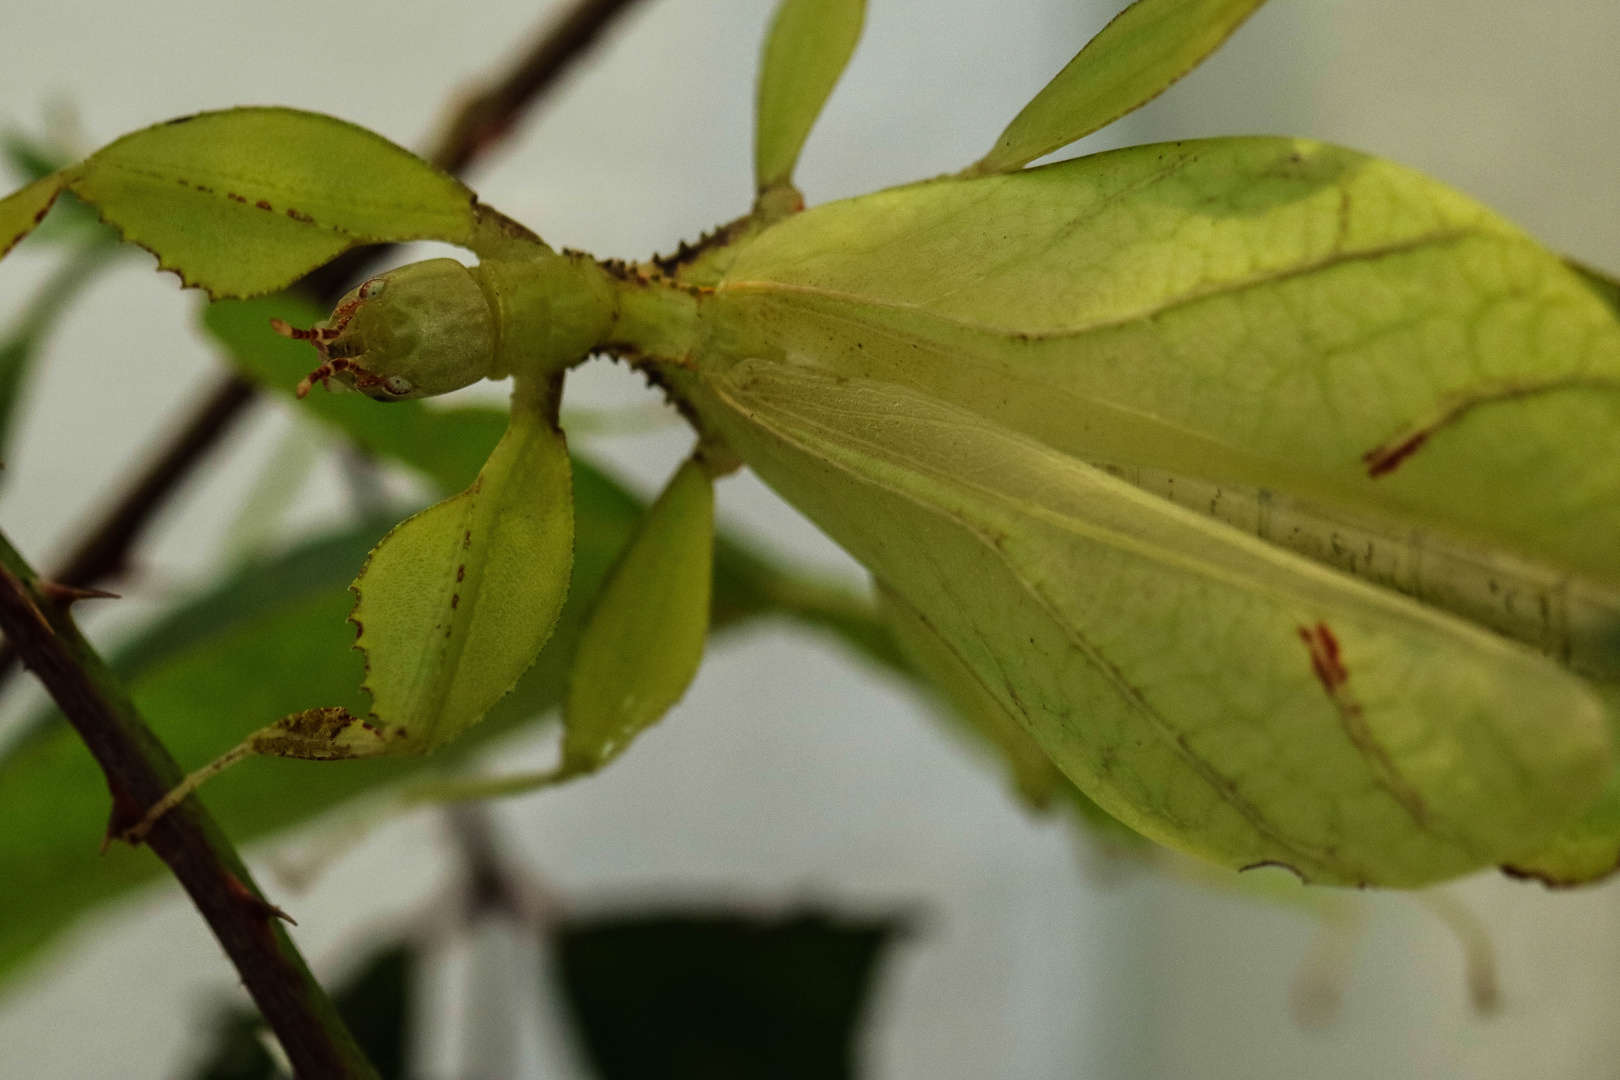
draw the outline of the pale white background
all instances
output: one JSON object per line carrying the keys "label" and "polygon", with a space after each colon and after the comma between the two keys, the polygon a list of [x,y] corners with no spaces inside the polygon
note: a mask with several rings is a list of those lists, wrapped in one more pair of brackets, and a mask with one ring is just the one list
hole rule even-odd
{"label": "pale white background", "polygon": [[[561,899],[580,912],[681,901],[915,913],[917,931],[885,971],[863,1051],[871,1076],[893,1079],[1613,1076],[1620,1041],[1620,888],[1559,895],[1485,876],[1456,888],[1490,928],[1501,958],[1504,1010],[1483,1021],[1468,1010],[1456,944],[1430,912],[1405,896],[1364,897],[1366,936],[1345,972],[1344,1008],[1328,1027],[1305,1030],[1289,1010],[1289,989],[1317,931],[1309,917],[1079,856],[1066,829],[1027,818],[904,690],[858,668],[837,648],[782,628],[763,628],[714,650],[686,702],[609,772],[583,785],[502,805],[499,816],[515,847]],[[1212,64],[1094,144],[1269,131],[1327,138],[1408,161],[1490,201],[1547,241],[1597,264],[1620,269],[1620,81],[1613,69],[1620,10],[1601,0],[1464,0],[1424,5],[1388,0],[1275,0]],[[34,127],[51,99],[75,102],[92,144],[172,115],[233,104],[280,103],[331,112],[421,146],[450,93],[523,45],[547,4],[263,0],[259,3],[11,3],[0,42],[0,121]],[[749,200],[748,130],[754,61],[770,0],[651,0],[473,181],[485,198],[559,244],[636,258],[738,214]],[[867,36],[808,148],[799,181],[813,203],[960,167],[984,151],[1006,120],[1118,6],[1106,0],[872,0]],[[190,324],[192,300],[137,259],[105,280],[53,342],[0,497],[0,526],[41,561],[75,528],[216,368]],[[198,920],[171,890],[155,890],[94,921],[0,998],[0,1079],[175,1076],[195,1025],[234,978]],[[297,935],[323,972],[341,971],[354,936],[432,905],[449,863],[433,817],[386,825],[305,894],[270,886],[302,923]],[[285,413],[264,407],[233,437],[229,456],[163,522],[126,600],[96,624],[110,638],[157,600],[206,578],[244,491],[288,425]],[[859,570],[746,476],[722,486],[721,512],[732,525],[858,583]],[[649,491],[672,466],[684,440],[671,428],[584,445]],[[599,364],[571,385],[572,401],[599,406],[648,400],[625,373]],[[520,1076],[579,1076],[554,1019],[523,1051]],[[462,1076],[469,1023],[451,1014],[428,1041],[426,1077]],[[308,524],[342,506],[342,485],[328,464],[305,489],[295,518]],[[20,257],[0,265],[0,316],[13,309],[44,262]],[[438,984],[447,999],[472,962],[463,950],[442,965]],[[517,749],[503,766],[544,760],[539,743]]]}

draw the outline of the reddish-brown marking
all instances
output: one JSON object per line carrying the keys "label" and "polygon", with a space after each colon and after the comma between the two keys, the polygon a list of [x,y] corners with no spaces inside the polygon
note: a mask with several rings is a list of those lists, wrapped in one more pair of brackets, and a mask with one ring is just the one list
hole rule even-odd
{"label": "reddish-brown marking", "polygon": [[461,564],[458,568],[456,577],[456,581],[459,583],[463,581],[465,577],[465,564]]}
{"label": "reddish-brown marking", "polygon": [[81,600],[98,598],[107,599],[119,599],[121,595],[102,590],[68,585],[42,579],[39,583],[40,590],[46,598],[61,606],[68,606]]}
{"label": "reddish-brown marking", "polygon": [[312,223],[314,219],[309,215],[297,210],[293,208],[288,208],[285,212],[288,217],[301,222],[308,223]]}
{"label": "reddish-brown marking", "polygon": [[246,204],[247,200],[242,196],[233,192],[227,192],[226,197],[237,202]]}
{"label": "reddish-brown marking", "polygon": [[265,211],[272,211],[274,207],[267,201],[263,199],[256,201],[254,205],[258,208]]}
{"label": "reddish-brown marking", "polygon": [[471,539],[471,533],[469,529],[464,532],[464,537],[463,548],[465,549],[470,547]]}
{"label": "reddish-brown marking", "polygon": [[347,324],[361,305],[365,302],[363,298],[356,298],[340,305],[333,312],[328,321],[335,337]]}
{"label": "reddish-brown marking", "polygon": [[33,219],[36,225],[42,222],[54,204],[54,200],[47,204],[36,212]]}
{"label": "reddish-brown marking", "polygon": [[1318,622],[1314,628],[1298,627],[1298,634],[1309,650],[1313,671],[1330,695],[1337,697],[1337,691],[1349,680],[1348,672],[1341,659],[1339,642],[1326,623]]}
{"label": "reddish-brown marking", "polygon": [[1422,430],[1411,435],[1392,446],[1383,446],[1367,452],[1361,459],[1367,464],[1369,477],[1376,479],[1394,471],[1407,459],[1417,452],[1428,440],[1432,432],[1428,430]]}
{"label": "reddish-brown marking", "polygon": [[459,594],[453,594],[452,599],[451,606],[453,610],[457,608],[459,604]]}
{"label": "reddish-brown marking", "polygon": [[1411,816],[1420,826],[1427,827],[1429,813],[1424,796],[1404,775],[1389,751],[1377,739],[1365,716],[1363,707],[1348,687],[1349,672],[1341,656],[1341,645],[1327,624],[1319,622],[1313,627],[1300,626],[1297,631],[1309,650],[1313,671],[1339,712],[1344,732],[1354,747],[1364,756],[1380,784]]}

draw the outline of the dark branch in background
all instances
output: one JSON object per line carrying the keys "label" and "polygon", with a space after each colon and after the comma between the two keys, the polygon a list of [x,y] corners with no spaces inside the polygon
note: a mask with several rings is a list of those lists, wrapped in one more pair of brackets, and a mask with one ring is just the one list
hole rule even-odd
{"label": "dark branch in background", "polygon": [[[300,1077],[306,1080],[376,1080],[376,1075],[281,925],[282,913],[264,898],[231,843],[195,796],[158,821],[146,842],[169,867],[215,934]],[[0,535],[0,628],[26,664],[43,682],[104,771],[114,803],[109,834],[138,819],[181,780],[185,774],[141,718],[123,688],[78,631],[66,607],[50,598],[57,590],[43,583]]]}
{"label": "dark branch in background", "polygon": [[463,865],[464,877],[463,918],[469,923],[489,915],[501,915],[541,929],[549,927],[561,918],[563,907],[560,901],[536,879],[501,855],[494,819],[486,803],[462,802],[446,806],[445,815]]}
{"label": "dark branch in background", "polygon": [[[135,543],[193,468],[211,451],[258,394],[251,383],[234,374],[222,379],[101,520],[91,527],[77,548],[50,576],[60,585],[84,587],[101,583],[123,571]],[[559,21],[549,27],[508,73],[460,106],[439,144],[427,157],[437,165],[455,174],[463,173],[505,136],[517,121],[600,36],[615,18],[634,5],[638,0],[579,0]],[[296,286],[329,306],[392,249],[386,245],[354,249],[309,274]],[[9,643],[0,649],[0,685],[15,669],[16,653]]]}
{"label": "dark branch in background", "polygon": [[608,24],[634,4],[636,0],[582,0],[535,42],[525,57],[501,80],[465,103],[446,132],[440,151],[431,159],[445,170],[458,173],[505,136],[530,102],[552,85],[577,57],[593,45]]}

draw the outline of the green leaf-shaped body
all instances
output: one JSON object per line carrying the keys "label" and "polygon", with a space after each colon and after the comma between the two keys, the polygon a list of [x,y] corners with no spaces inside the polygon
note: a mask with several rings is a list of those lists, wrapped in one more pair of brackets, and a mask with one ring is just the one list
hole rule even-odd
{"label": "green leaf-shaped body", "polygon": [[839,79],[859,39],[865,12],[865,0],[783,0],[777,11],[764,48],[756,109],[755,166],[756,186],[761,193],[790,183],[797,158],[824,104]]}
{"label": "green leaf-shaped body", "polygon": [[592,772],[616,756],[644,729],[657,721],[682,696],[698,670],[709,625],[714,526],[713,483],[701,463],[691,459],[683,464],[648,512],[603,585],[576,653],[565,711],[562,775]]}
{"label": "green leaf-shaped body", "polygon": [[819,372],[804,352],[771,361],[714,362],[686,391],[749,464],[917,610],[1083,792],[1127,824],[1163,843],[1233,867],[1283,862],[1314,882],[1417,886],[1535,852],[1593,802],[1614,764],[1602,706],[1580,680],[1529,650],[1195,515],[961,408],[894,385]]}
{"label": "green leaf-shaped body", "polygon": [[1582,278],[1528,237],[1467,197],[1397,165],[1309,141],[1257,137],[1139,147],[999,177],[929,182],[820,207],[777,224],[742,251],[711,306],[715,318],[745,328],[756,356],[783,355],[812,340],[795,358],[826,371],[895,382],[953,402],[1077,457],[1277,490],[1321,504],[1435,530],[1615,583],[1620,575],[1620,320]]}
{"label": "green leaf-shaped body", "polygon": [[1136,0],[1099,33],[1011,122],[989,154],[968,171],[978,175],[1014,171],[1105,126],[1158,96],[1214,52],[1265,0]]}

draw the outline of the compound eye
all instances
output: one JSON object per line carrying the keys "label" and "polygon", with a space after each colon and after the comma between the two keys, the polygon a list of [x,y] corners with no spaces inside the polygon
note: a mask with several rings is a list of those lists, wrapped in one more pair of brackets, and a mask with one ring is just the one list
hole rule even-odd
{"label": "compound eye", "polygon": [[398,375],[386,377],[381,384],[386,393],[395,397],[404,397],[412,393],[416,389],[410,381]]}
{"label": "compound eye", "polygon": [[357,292],[357,297],[362,300],[374,297],[382,291],[386,283],[382,277],[377,277],[368,280],[361,285]]}

